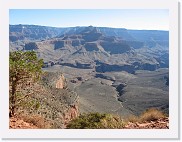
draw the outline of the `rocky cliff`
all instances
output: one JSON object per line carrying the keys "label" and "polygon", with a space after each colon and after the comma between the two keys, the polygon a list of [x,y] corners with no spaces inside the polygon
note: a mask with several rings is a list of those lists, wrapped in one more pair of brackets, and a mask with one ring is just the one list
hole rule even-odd
{"label": "rocky cliff", "polygon": [[[146,31],[108,28],[102,28],[90,26],[88,27],[78,27],[74,30],[68,29],[60,36],[53,38],[45,40],[41,40],[33,42],[27,42],[27,41],[23,44],[24,40],[21,41],[21,44],[16,42],[10,42],[10,49],[13,50],[19,49],[30,50],[35,50],[40,58],[43,58],[45,62],[45,67],[49,67],[49,61],[51,66],[56,65],[61,65],[85,69],[94,69],[99,72],[122,71],[126,71],[133,74],[137,70],[146,70],[153,71],[159,68],[164,68],[169,66],[169,62],[168,41],[168,32],[164,31]],[[39,29],[47,27],[35,27]],[[17,35],[21,31],[16,31]],[[63,33],[63,28],[61,33]],[[109,31],[111,32],[109,36]],[[100,62],[100,64],[97,63]]]}
{"label": "rocky cliff", "polygon": [[30,120],[34,122],[32,119],[34,116],[34,120],[39,120],[37,119],[41,118],[41,122],[40,123],[46,124],[47,127],[43,125],[40,126],[39,122],[36,123],[36,128],[54,128],[60,129],[65,128],[69,121],[70,121],[75,118],[79,115],[79,97],[76,92],[73,91],[68,88],[65,88],[66,84],[64,76],[60,73],[53,73],[46,72],[42,78],[42,79],[41,83],[31,85],[31,87],[28,87],[23,90],[22,91],[23,94],[28,94],[29,92],[29,97],[27,101],[36,102],[39,104],[37,109],[25,109],[22,111],[27,113],[22,113],[18,114],[19,118],[16,119],[21,119],[26,122]]}
{"label": "rocky cliff", "polygon": [[[135,114],[137,114],[147,108],[152,107],[156,107],[163,110],[167,113],[169,107],[168,103],[169,99],[169,78],[167,74],[168,70],[159,72],[161,68],[169,68],[169,31],[131,30],[120,28],[96,27],[91,26],[87,27],[55,28],[29,25],[10,25],[10,51],[17,50],[33,50],[37,53],[38,57],[44,59],[45,64],[43,70],[51,71],[52,73],[48,73],[43,80],[47,93],[41,96],[40,102],[50,110],[53,114],[46,111],[46,117],[51,119],[66,120],[66,122],[60,122],[64,125],[71,118],[77,115],[77,105],[69,102],[75,102],[76,95],[67,86],[64,79],[60,74],[53,73],[56,70],[63,72],[68,82],[78,94],[79,94],[82,106],[80,107],[83,111],[107,111],[117,113],[123,113],[123,110],[127,109],[126,114],[128,110]],[[78,81],[76,77],[83,77],[82,81]],[[126,86],[122,88],[121,84],[126,83]],[[40,112],[44,113],[45,108]],[[116,88],[119,84],[121,88]],[[45,100],[43,96],[48,96]],[[112,100],[109,103],[107,99]],[[122,101],[122,107],[119,106]],[[112,105],[116,103],[116,107]],[[110,89],[112,92],[108,93]],[[33,42],[35,44],[29,44]],[[61,110],[67,110],[64,112]]]}

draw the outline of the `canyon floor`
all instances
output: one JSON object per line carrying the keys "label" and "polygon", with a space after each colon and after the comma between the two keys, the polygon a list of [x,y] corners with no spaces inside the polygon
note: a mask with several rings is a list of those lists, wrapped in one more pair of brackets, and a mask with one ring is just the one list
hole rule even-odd
{"label": "canyon floor", "polygon": [[[80,113],[96,112],[105,113],[117,114],[123,117],[126,117],[130,115],[138,115],[147,109],[153,107],[158,108],[168,114],[168,102],[169,98],[167,94],[169,92],[165,77],[168,76],[168,69],[159,69],[155,71],[137,71],[134,75],[126,72],[114,72],[98,73],[91,69],[79,69],[65,66],[57,65],[54,66],[49,68],[44,69],[44,71],[53,71],[51,72],[61,71],[67,79],[68,84],[69,88],[75,91],[79,96],[79,107]],[[125,84],[120,88],[117,86]]]}

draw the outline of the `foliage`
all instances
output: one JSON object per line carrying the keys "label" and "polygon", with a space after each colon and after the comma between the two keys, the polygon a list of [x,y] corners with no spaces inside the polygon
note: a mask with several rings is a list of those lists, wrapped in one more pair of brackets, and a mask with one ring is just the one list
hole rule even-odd
{"label": "foliage", "polygon": [[133,115],[129,116],[126,120],[128,122],[140,122],[140,123],[153,121],[157,120],[161,118],[165,118],[166,116],[164,113],[159,110],[155,108],[150,108],[146,110],[138,116]]}
{"label": "foliage", "polygon": [[28,123],[32,124],[37,127],[41,129],[47,129],[51,128],[51,123],[44,118],[43,116],[39,115],[35,114],[37,115],[27,115],[29,114],[25,115],[26,114],[19,116],[24,121]]}
{"label": "foliage", "polygon": [[159,119],[160,118],[165,118],[166,116],[164,113],[155,108],[151,108],[149,109],[148,109],[140,115],[140,120],[141,122],[148,121],[154,121]]}
{"label": "foliage", "polygon": [[[28,85],[30,85],[30,83],[38,80],[39,79],[42,72],[41,67],[42,69],[43,64],[43,60],[42,59],[38,59],[35,52],[33,51],[29,51],[25,52],[21,51],[17,51],[13,52],[10,52],[9,63],[9,73],[10,91],[10,115],[14,115],[16,108],[17,110],[18,104],[18,92],[20,92],[20,87],[21,89]],[[22,98],[22,99],[27,97],[26,96]]]}
{"label": "foliage", "polygon": [[16,95],[16,107],[20,109],[21,110],[29,109],[30,111],[30,109],[34,110],[38,110],[40,107],[40,102],[39,102],[35,99],[31,97],[28,96],[30,95],[25,95],[19,92],[17,92]]}
{"label": "foliage", "polygon": [[67,126],[68,129],[119,129],[124,127],[124,125],[123,121],[120,117],[111,115],[112,114],[107,114],[93,113],[89,113],[87,114],[83,114],[81,115],[77,118],[71,121]]}

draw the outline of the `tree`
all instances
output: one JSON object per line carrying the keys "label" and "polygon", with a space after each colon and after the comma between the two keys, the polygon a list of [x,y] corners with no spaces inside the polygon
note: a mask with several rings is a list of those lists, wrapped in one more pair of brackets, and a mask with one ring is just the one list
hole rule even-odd
{"label": "tree", "polygon": [[[37,81],[42,73],[43,60],[42,59],[38,59],[35,52],[33,51],[29,51],[25,52],[21,51],[16,51],[14,52],[10,52],[9,63],[9,73],[10,91],[10,116],[14,115],[17,107],[17,92],[21,90],[19,89],[22,88],[31,82]],[[21,99],[23,99],[22,97]]]}

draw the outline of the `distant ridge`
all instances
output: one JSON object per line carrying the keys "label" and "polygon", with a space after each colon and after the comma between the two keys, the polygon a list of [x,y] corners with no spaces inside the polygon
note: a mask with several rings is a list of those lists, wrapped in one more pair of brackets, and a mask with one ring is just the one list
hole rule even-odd
{"label": "distant ridge", "polygon": [[[36,25],[24,25],[21,24],[17,25],[9,25],[10,37],[10,41],[23,40],[27,38],[30,39],[34,39],[38,40],[50,38],[59,36],[64,35],[78,34],[79,33],[87,28],[91,27],[93,28],[93,26],[83,27],[78,27],[80,26],[74,27],[65,27],[67,28],[57,27],[42,26]],[[112,36],[121,37],[125,40],[140,40],[140,42],[143,37],[145,42],[146,38],[147,40],[154,36],[155,36],[157,40],[161,40],[161,38],[164,40],[169,40],[169,33],[168,31],[152,30],[130,30],[123,28],[119,28],[101,27],[94,27],[95,28],[107,36]],[[139,36],[144,34],[147,33],[149,35],[146,37],[144,36],[142,37]],[[155,32],[159,33],[157,34],[159,35],[152,34]]]}

